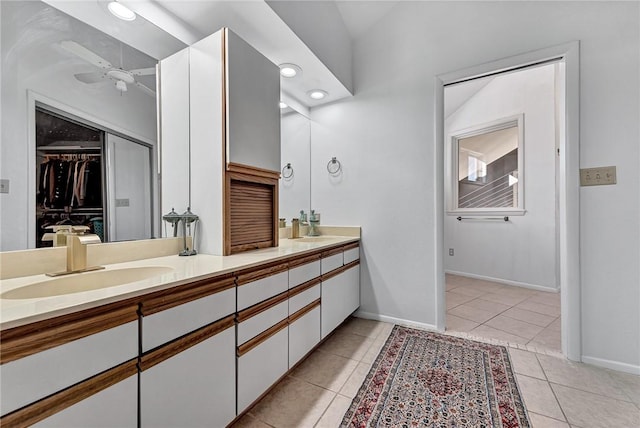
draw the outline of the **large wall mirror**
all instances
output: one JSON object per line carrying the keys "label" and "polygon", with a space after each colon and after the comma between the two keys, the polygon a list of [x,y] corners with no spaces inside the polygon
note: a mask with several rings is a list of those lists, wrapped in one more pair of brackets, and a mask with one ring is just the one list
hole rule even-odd
{"label": "large wall mirror", "polygon": [[[9,181],[8,193],[0,194],[2,206],[0,251],[41,247],[39,227],[47,224],[85,222],[100,227],[99,217],[103,218],[102,238],[106,241],[138,239],[157,236],[160,227],[157,206],[158,184],[156,180],[156,126],[155,59],[88,25],[42,2],[4,2],[0,3],[2,56],[1,131],[1,179]],[[90,160],[103,167],[99,186],[84,186],[102,192],[100,202],[94,196],[78,201],[79,193],[66,188],[68,199],[53,198],[55,191],[65,186],[42,189],[55,181],[44,164],[56,158],[68,163],[59,172],[72,179],[80,177],[77,164],[91,170]],[[138,27],[152,25],[139,17]],[[142,183],[143,188],[133,189],[132,182]],[[105,19],[112,19],[105,10]]]}
{"label": "large wall mirror", "polygon": [[281,158],[282,170],[279,191],[279,217],[285,219],[289,227],[293,218],[299,218],[301,209],[308,213],[310,208],[311,174],[310,175],[311,149],[310,120],[306,116],[290,107],[281,108]]}

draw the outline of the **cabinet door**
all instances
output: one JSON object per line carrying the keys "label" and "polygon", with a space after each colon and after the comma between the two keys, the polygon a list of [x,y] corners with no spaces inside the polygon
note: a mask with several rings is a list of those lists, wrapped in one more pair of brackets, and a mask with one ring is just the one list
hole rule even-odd
{"label": "cabinet door", "polygon": [[242,412],[279,379],[288,369],[288,335],[287,324],[286,320],[278,326],[274,326],[273,332],[267,331],[263,337],[256,338],[255,344],[248,343],[238,347],[238,398],[237,402],[238,412]]}
{"label": "cabinet door", "polygon": [[36,427],[87,428],[98,428],[102,427],[107,428],[117,427],[124,428],[130,427],[135,428],[137,424],[138,407],[137,403],[138,387],[138,377],[134,375],[75,404],[34,425]]}
{"label": "cabinet door", "polygon": [[348,317],[352,313],[359,307],[360,294],[359,287],[359,264],[356,264],[346,268],[339,273],[331,276],[327,278],[323,277],[321,289],[322,295],[322,318],[322,339],[330,333]]}
{"label": "cabinet door", "polygon": [[318,305],[289,324],[289,368],[293,367],[299,361],[320,341],[320,305]]}
{"label": "cabinet door", "polygon": [[[153,352],[147,360],[143,355],[141,366],[143,370],[140,375],[141,427],[224,427],[235,417],[235,331],[232,318],[226,329],[146,369],[146,364],[153,364]],[[192,339],[190,336],[185,337],[186,347]],[[194,332],[193,340],[197,340],[198,332]],[[157,351],[162,354],[163,347]]]}

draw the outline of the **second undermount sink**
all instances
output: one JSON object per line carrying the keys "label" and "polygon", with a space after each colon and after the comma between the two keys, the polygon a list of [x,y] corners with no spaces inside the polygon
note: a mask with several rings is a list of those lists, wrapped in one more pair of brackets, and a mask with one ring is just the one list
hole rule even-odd
{"label": "second undermount sink", "polygon": [[148,266],[144,267],[137,267],[98,271],[76,274],[30,284],[22,287],[7,291],[1,294],[0,298],[5,299],[28,299],[49,297],[76,293],[112,287],[156,277],[173,272],[173,268],[162,266]]}
{"label": "second undermount sink", "polygon": [[295,238],[290,238],[292,241],[297,242],[309,243],[310,242],[326,242],[334,239],[333,237],[321,236],[303,236],[305,237]]}

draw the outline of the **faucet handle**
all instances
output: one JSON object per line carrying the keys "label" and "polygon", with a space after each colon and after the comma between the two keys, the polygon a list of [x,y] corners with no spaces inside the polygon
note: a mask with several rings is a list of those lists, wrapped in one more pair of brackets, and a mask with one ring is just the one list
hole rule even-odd
{"label": "faucet handle", "polygon": [[80,235],[84,235],[90,228],[87,226],[80,225],[78,226],[71,226],[71,233],[73,234]]}

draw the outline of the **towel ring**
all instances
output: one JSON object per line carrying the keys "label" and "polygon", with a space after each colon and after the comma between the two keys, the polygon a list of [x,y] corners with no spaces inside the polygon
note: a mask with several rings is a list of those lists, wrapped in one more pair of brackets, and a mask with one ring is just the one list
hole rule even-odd
{"label": "towel ring", "polygon": [[336,157],[332,157],[330,161],[328,162],[327,167],[329,174],[333,175],[337,175],[341,170],[341,165],[340,161],[338,161]]}
{"label": "towel ring", "polygon": [[283,168],[282,171],[282,175],[284,179],[288,179],[292,177],[294,173],[294,171],[291,165],[291,163],[287,163]]}

